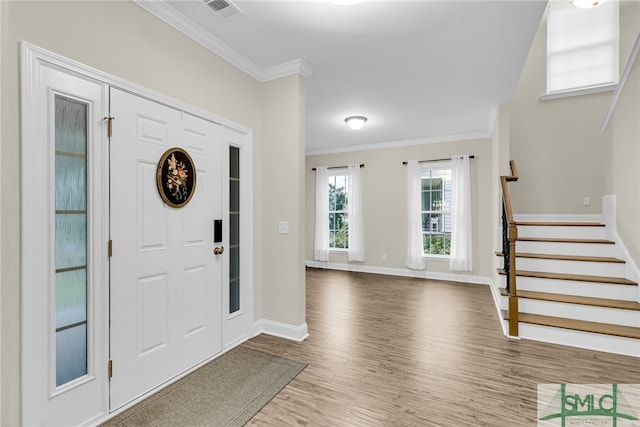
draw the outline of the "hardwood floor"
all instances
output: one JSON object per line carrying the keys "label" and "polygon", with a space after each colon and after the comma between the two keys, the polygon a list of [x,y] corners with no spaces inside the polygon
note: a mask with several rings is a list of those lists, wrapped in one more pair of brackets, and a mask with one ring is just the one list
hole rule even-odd
{"label": "hardwood floor", "polygon": [[250,421],[247,426],[509,426],[535,426],[537,417],[537,387],[538,383],[633,384],[640,383],[640,360],[630,357],[535,342],[511,340],[503,337],[489,286],[326,270],[307,269],[307,321],[310,335],[302,344],[262,334],[242,345],[308,363],[308,367]]}

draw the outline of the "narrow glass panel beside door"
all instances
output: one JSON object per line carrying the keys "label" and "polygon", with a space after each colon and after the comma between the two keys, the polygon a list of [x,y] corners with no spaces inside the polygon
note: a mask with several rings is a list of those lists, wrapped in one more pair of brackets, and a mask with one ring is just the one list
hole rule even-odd
{"label": "narrow glass panel beside door", "polygon": [[231,314],[240,310],[240,216],[240,149],[236,147],[229,147],[229,172],[229,192],[230,198],[229,203],[230,209],[229,228],[230,239],[229,264],[229,313]]}
{"label": "narrow glass panel beside door", "polygon": [[56,386],[60,386],[87,374],[87,182],[87,104],[56,95],[55,103],[55,287],[56,327],[55,331],[56,347]]}

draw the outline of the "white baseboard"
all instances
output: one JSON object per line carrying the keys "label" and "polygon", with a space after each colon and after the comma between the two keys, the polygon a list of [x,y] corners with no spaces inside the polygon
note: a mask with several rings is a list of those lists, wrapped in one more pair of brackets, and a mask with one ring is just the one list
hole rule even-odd
{"label": "white baseboard", "polygon": [[508,321],[503,320],[500,306],[501,306],[500,301],[501,297],[499,290],[499,286],[494,284],[490,284],[490,287],[496,310],[499,321],[502,329],[505,336],[509,336],[508,333]]}
{"label": "white baseboard", "polygon": [[297,326],[269,320],[263,319],[254,322],[254,337],[262,333],[298,342],[302,342],[309,336],[308,332],[307,323]]}
{"label": "white baseboard", "polygon": [[491,278],[483,276],[478,276],[462,274],[433,272],[424,270],[417,270],[393,268],[370,266],[358,264],[348,264],[324,262],[312,261],[305,261],[307,267],[315,268],[367,273],[405,277],[423,278],[427,279],[449,281],[470,283],[475,284],[490,285],[492,282]]}
{"label": "white baseboard", "polygon": [[[625,260],[625,277],[630,280],[640,283],[640,271],[637,265],[631,256],[629,252],[616,230],[613,234],[613,239],[611,239],[615,241],[615,257]],[[640,293],[637,300],[640,301]]]}

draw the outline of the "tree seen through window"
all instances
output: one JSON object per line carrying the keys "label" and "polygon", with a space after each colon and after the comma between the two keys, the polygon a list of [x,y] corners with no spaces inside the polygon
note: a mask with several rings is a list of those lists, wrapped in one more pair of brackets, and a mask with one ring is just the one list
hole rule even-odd
{"label": "tree seen through window", "polygon": [[348,179],[347,175],[333,175],[328,177],[329,181],[329,248],[336,249],[348,249],[348,213],[347,208],[348,200],[347,193]]}

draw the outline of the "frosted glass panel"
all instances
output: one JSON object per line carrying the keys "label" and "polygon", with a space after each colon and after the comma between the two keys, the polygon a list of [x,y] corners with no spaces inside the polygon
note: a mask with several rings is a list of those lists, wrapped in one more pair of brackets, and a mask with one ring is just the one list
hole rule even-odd
{"label": "frosted glass panel", "polygon": [[56,273],[56,328],[66,327],[73,324],[86,321],[86,269],[80,269],[82,270],[68,271]]}
{"label": "frosted glass panel", "polygon": [[230,226],[229,224],[230,232],[230,245],[235,246],[239,245],[239,214],[230,214]]}
{"label": "frosted glass panel", "polygon": [[55,103],[55,147],[56,151],[78,154],[86,154],[87,126],[87,105],[76,101],[56,96]]}
{"label": "frosted glass panel", "polygon": [[59,331],[56,334],[56,385],[59,386],[87,374],[87,332],[86,323],[72,328]]}
{"label": "frosted glass panel", "polygon": [[234,313],[240,309],[240,227],[240,150],[236,147],[229,147],[229,168],[230,172],[229,189],[229,204],[230,208],[229,223],[230,248],[229,255],[229,312]]}
{"label": "frosted glass panel", "polygon": [[240,152],[239,148],[235,147],[231,147],[229,152],[230,156],[230,177],[240,179],[239,172],[240,174],[239,167],[239,158]]}
{"label": "frosted glass panel", "polygon": [[86,214],[58,214],[56,217],[56,234],[55,238],[56,250],[56,269],[60,269],[73,267],[77,267],[86,265],[86,243],[87,239],[86,232]]}
{"label": "frosted glass panel", "polygon": [[234,313],[240,309],[240,284],[239,279],[230,281],[230,313]]}
{"label": "frosted glass panel", "polygon": [[239,181],[235,180],[231,180],[230,183],[230,211],[233,212],[239,212]]}
{"label": "frosted glass panel", "polygon": [[239,248],[237,247],[232,247],[230,251],[230,271],[229,276],[231,280],[235,279],[239,277],[239,263],[240,265]]}
{"label": "frosted glass panel", "polygon": [[55,103],[55,261],[56,353],[56,385],[59,386],[87,374],[87,200],[87,104],[56,96]]}
{"label": "frosted glass panel", "polygon": [[83,157],[73,157],[62,154],[56,154],[56,210],[86,210],[86,159]]}

